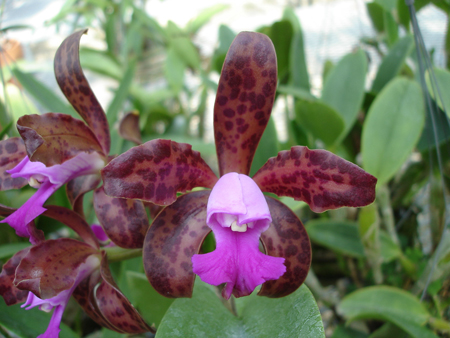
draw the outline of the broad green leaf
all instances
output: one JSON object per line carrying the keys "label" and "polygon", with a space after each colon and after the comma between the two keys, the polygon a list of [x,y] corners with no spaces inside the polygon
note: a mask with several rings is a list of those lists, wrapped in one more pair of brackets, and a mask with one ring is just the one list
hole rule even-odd
{"label": "broad green leaf", "polygon": [[0,259],[3,259],[8,258],[12,256],[19,251],[29,246],[30,246],[30,244],[26,242],[17,242],[19,243],[14,243],[4,244],[0,246]]}
{"label": "broad green leaf", "polygon": [[363,168],[374,176],[378,178],[378,184],[381,185],[391,179],[408,157],[418,141],[423,128],[425,118],[423,98],[420,86],[416,82],[403,78],[396,78],[389,83],[380,93],[373,102],[369,110],[363,127],[362,136],[362,145],[361,149],[363,160]]}
{"label": "broad green leaf", "polygon": [[255,153],[251,167],[250,176],[253,176],[267,161],[271,157],[277,156],[279,149],[277,134],[274,121],[272,117],[271,117],[263,134],[260,141]]}
{"label": "broad green leaf", "polygon": [[290,22],[292,26],[293,30],[294,34],[295,33],[302,30],[301,25],[299,20],[292,7],[286,7],[283,12],[282,20],[285,20]]}
{"label": "broad green leaf", "polygon": [[403,330],[396,326],[390,323],[385,323],[382,327],[378,329],[369,336],[369,338],[410,338],[411,336],[406,334]]}
{"label": "broad green leaf", "polygon": [[294,32],[290,49],[290,56],[289,63],[291,78],[291,84],[296,87],[306,90],[308,93],[310,90],[309,77],[308,73],[304,48],[304,41],[303,34],[301,28]]}
{"label": "broad green leaf", "polygon": [[189,21],[187,25],[185,30],[190,34],[194,34],[203,26],[215,15],[219,13],[228,8],[229,8],[229,5],[223,4],[217,4],[207,8],[200,12],[198,16],[194,19]]}
{"label": "broad green leaf", "polygon": [[185,63],[187,65],[195,69],[200,69],[200,56],[198,51],[193,44],[189,38],[181,36],[179,36],[172,39],[170,45],[175,51],[178,55]]}
{"label": "broad green leaf", "polygon": [[364,51],[360,49],[356,52],[344,56],[334,68],[330,72],[326,77],[322,93],[322,101],[337,111],[341,116],[345,124],[345,128],[340,137],[342,139],[352,127],[356,119],[359,110],[363,101],[364,95],[365,79],[367,68],[367,58]]}
{"label": "broad green leaf", "polygon": [[123,76],[123,71],[118,63],[110,56],[106,53],[102,51],[92,49],[84,48],[80,48],[80,59],[81,65],[83,69],[87,69],[112,78],[120,81]]}
{"label": "broad green leaf", "polygon": [[379,68],[375,79],[372,85],[372,91],[377,92],[381,91],[384,86],[393,78],[398,75],[404,62],[406,58],[410,53],[413,48],[414,44],[413,36],[407,35],[396,42],[389,52],[384,58]]}
{"label": "broad green leaf", "polygon": [[341,325],[339,325],[334,331],[332,336],[330,337],[333,338],[367,338],[368,334],[352,329],[352,328]]}
{"label": "broad green leaf", "polygon": [[389,262],[395,259],[400,257],[402,254],[401,250],[398,246],[392,239],[386,231],[381,230],[379,234],[380,246],[380,253],[383,259],[383,262]]}
{"label": "broad green leaf", "polygon": [[293,30],[291,22],[283,19],[282,21],[274,22],[270,28],[270,32],[269,36],[271,39],[275,48],[277,58],[278,72],[278,77],[280,82],[284,82],[283,80],[289,70],[289,63],[291,43],[293,34]]}
{"label": "broad green leaf", "polygon": [[327,219],[318,219],[316,220],[312,220],[306,223],[306,229],[311,240],[313,242],[317,243],[341,254],[342,254],[354,257],[364,257],[364,248],[360,238],[357,224],[349,221],[338,221]]}
{"label": "broad green leaf", "polygon": [[390,11],[384,11],[383,15],[384,21],[384,25],[386,33],[387,41],[388,45],[391,46],[398,40],[398,26],[394,18],[394,17]]}
{"label": "broad green leaf", "polygon": [[[37,307],[29,310],[25,310],[19,306],[21,305],[7,306],[4,302],[2,298],[0,301],[0,326],[22,338],[35,338],[39,335],[44,333],[46,330],[51,317],[51,313],[47,313],[39,310]],[[61,324],[61,328],[60,337],[69,338],[76,338],[80,337],[72,331],[69,327],[62,323]]]}
{"label": "broad green leaf", "polygon": [[[429,71],[426,72],[426,82],[428,90],[432,98],[436,101],[438,105],[445,112],[450,119],[450,96],[447,94],[450,90],[450,72],[445,69],[439,69],[435,68],[434,71],[435,81]],[[437,88],[435,87],[437,82]]]}
{"label": "broad green leaf", "polygon": [[164,67],[165,73],[166,78],[173,91],[176,93],[180,91],[183,87],[184,79],[185,64],[178,54],[173,46],[170,46],[167,51],[167,56]]}
{"label": "broad green leaf", "polygon": [[158,338],[166,338],[186,337],[186,328],[189,328],[189,337],[238,337],[243,338],[252,337],[278,337],[325,338],[322,321],[314,298],[306,286],[302,285],[297,291],[290,295],[282,298],[274,299],[256,296],[255,293],[247,297],[236,300],[236,305],[239,315],[235,316],[228,310],[224,306],[211,286],[199,282],[195,284],[193,299],[177,299],[171,306],[162,321],[156,336]]}
{"label": "broad green leaf", "polygon": [[411,335],[416,338],[438,338],[433,332],[423,327],[430,317],[424,305],[416,297],[404,290],[388,286],[373,286],[361,289],[352,293],[344,298],[338,306],[338,312],[343,315],[350,321],[361,319],[375,319],[390,322],[399,327]]}
{"label": "broad green leaf", "polygon": [[144,274],[132,271],[127,271],[126,274],[130,294],[132,303],[139,311],[147,323],[158,328],[163,317],[169,307],[173,303],[174,299],[164,297],[155,291]]}
{"label": "broad green leaf", "polygon": [[290,95],[296,98],[311,101],[315,101],[319,100],[308,91],[304,89],[297,87],[285,85],[279,85],[277,88],[278,93],[286,95]]}
{"label": "broad green leaf", "polygon": [[[14,121],[14,125],[19,118],[24,115],[29,114],[39,114],[38,110],[34,103],[28,98],[20,88],[13,84],[7,82],[6,86],[6,90],[0,87],[0,98],[10,110],[9,111]],[[6,94],[6,101],[4,95],[4,94]]]}
{"label": "broad green leaf", "polygon": [[219,46],[214,52],[212,63],[212,68],[220,74],[226,55],[230,46],[232,42],[236,36],[236,33],[231,30],[228,26],[224,25],[220,25],[219,30]]}
{"label": "broad green leaf", "polygon": [[375,2],[370,2],[366,4],[366,5],[368,13],[374,27],[377,32],[383,32],[384,30],[384,25],[383,14],[384,10],[383,10],[382,6]]}
{"label": "broad green leaf", "polygon": [[332,146],[344,129],[344,122],[340,115],[332,108],[323,103],[316,101],[314,102],[301,100],[297,100],[295,107],[295,111],[297,123],[312,134],[314,138],[322,140],[328,147]]}
{"label": "broad green leaf", "polygon": [[375,0],[374,2],[380,5],[384,10],[389,12],[396,8],[396,4],[397,0]]}

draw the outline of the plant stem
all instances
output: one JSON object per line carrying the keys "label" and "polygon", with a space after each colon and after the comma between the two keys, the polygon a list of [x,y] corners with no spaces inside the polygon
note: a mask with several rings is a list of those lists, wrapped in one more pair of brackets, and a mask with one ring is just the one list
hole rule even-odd
{"label": "plant stem", "polygon": [[121,261],[141,256],[142,254],[142,249],[127,249],[116,246],[112,247],[104,248],[105,253],[106,252],[108,259],[109,262],[114,262]]}
{"label": "plant stem", "polygon": [[395,229],[395,223],[392,209],[390,200],[389,191],[387,187],[384,185],[378,189],[377,194],[377,198],[380,208],[384,223],[388,232],[394,243],[400,247],[400,243]]}

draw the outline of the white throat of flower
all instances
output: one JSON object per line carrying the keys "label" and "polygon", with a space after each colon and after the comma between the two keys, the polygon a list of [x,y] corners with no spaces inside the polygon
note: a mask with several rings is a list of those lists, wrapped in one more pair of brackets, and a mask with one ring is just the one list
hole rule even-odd
{"label": "white throat of flower", "polygon": [[253,228],[254,224],[254,222],[245,223],[241,224],[238,224],[238,220],[236,215],[226,214],[222,214],[222,222],[220,222],[222,227],[230,227],[232,231],[237,232],[246,232],[248,228]]}

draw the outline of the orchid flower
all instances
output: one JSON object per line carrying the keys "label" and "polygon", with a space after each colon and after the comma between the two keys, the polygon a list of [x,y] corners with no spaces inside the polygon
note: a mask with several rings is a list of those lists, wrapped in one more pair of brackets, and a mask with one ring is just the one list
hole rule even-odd
{"label": "orchid flower", "polygon": [[[112,160],[102,171],[105,193],[110,196],[141,200],[167,206],[155,218],[146,235],[143,248],[144,268],[149,281],[158,292],[168,297],[191,297],[195,274],[208,283],[214,285],[226,284],[222,292],[223,298],[246,296],[258,285],[262,284],[259,295],[278,297],[290,294],[300,286],[306,277],[311,262],[311,246],[304,226],[295,214],[277,199],[262,194],[267,192],[304,201],[316,212],[347,206],[357,207],[372,203],[375,197],[376,178],[367,173],[357,166],[325,150],[312,150],[302,146],[296,146],[269,159],[253,177],[249,177],[250,168],[257,146],[270,117],[277,83],[276,55],[270,39],[263,34],[243,32],[236,37],[229,50],[222,69],[214,110],[214,130],[220,174],[219,180],[197,151],[192,150],[190,145],[166,140],[153,140],[132,149]],[[212,253],[200,254],[202,242],[212,229],[216,242],[216,248]],[[177,193],[182,193],[202,186],[211,190],[196,190],[177,197]],[[258,251],[261,240],[265,253]]]}

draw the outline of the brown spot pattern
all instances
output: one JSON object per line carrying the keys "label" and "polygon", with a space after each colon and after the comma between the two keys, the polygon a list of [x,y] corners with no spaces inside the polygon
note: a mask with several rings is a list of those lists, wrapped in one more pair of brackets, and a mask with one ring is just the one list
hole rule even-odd
{"label": "brown spot pattern", "polygon": [[179,143],[168,140],[156,139],[131,149],[111,161],[102,171],[105,194],[115,197],[137,199],[161,205],[167,205],[175,202],[177,192],[184,192],[197,187],[212,188],[217,180],[216,176],[200,156],[199,152],[192,150],[190,144]]}
{"label": "brown spot pattern", "polygon": [[77,177],[70,181],[66,185],[66,192],[71,205],[74,211],[84,217],[83,202],[83,198],[84,194],[94,189],[100,184],[101,178],[99,174],[94,174],[90,175],[86,175]]}
{"label": "brown spot pattern", "polygon": [[124,248],[142,248],[145,235],[149,226],[149,221],[142,201],[120,198],[111,197],[105,194],[102,186],[94,191],[94,206],[97,217],[99,221],[109,238],[117,245]]}
{"label": "brown spot pattern", "polygon": [[23,141],[20,138],[16,137],[1,141],[0,142],[0,190],[18,189],[28,184],[27,180],[23,178],[12,178],[9,173],[5,171],[13,168],[27,155]]}
{"label": "brown spot pattern", "polygon": [[125,139],[135,143],[138,145],[142,144],[142,139],[139,127],[139,114],[134,111],[126,114],[119,122],[119,126],[118,130],[121,137]]}
{"label": "brown spot pattern", "polygon": [[30,248],[26,248],[19,251],[13,256],[3,265],[1,274],[0,275],[0,294],[3,298],[5,302],[8,306],[23,302],[27,299],[28,291],[16,288],[14,284],[15,274],[16,269],[22,259],[28,252]]}
{"label": "brown spot pattern", "polygon": [[95,296],[98,308],[109,323],[120,330],[124,332],[136,334],[150,331],[155,332],[146,324],[144,320],[130,302],[118,288],[110,273],[106,257],[105,255],[102,261],[100,270],[102,279],[103,279],[96,291]]}
{"label": "brown spot pattern", "polygon": [[258,295],[276,298],[287,296],[299,288],[304,281],[310,268],[311,258],[311,247],[308,235],[302,223],[299,219],[289,208],[279,201],[273,198],[265,196],[267,201],[272,218],[272,222],[269,228],[260,236],[267,255],[285,258],[286,272],[277,280],[268,281],[263,284]]}
{"label": "brown spot pattern", "polygon": [[69,115],[56,113],[48,113],[41,115],[25,115],[18,119],[17,126],[18,130],[24,141],[30,160],[42,162],[47,166],[51,166],[56,164],[60,164],[82,152],[91,152],[95,151],[101,154],[104,154],[95,136],[90,128],[80,120],[75,119]]}
{"label": "brown spot pattern", "polygon": [[192,268],[191,257],[198,253],[205,237],[211,230],[206,224],[206,207],[210,193],[209,189],[189,193],[179,197],[175,203],[162,210],[150,227],[145,238],[143,251],[144,269],[148,279],[157,292],[166,297],[191,297],[195,278]]}
{"label": "brown spot pattern", "polygon": [[260,33],[242,32],[235,39],[230,47],[224,63],[219,83],[219,88],[214,109],[214,125],[216,149],[218,155],[220,174],[221,176],[229,172],[236,172],[244,174],[248,174],[258,144],[268,122],[271,112],[277,84],[277,64],[275,51],[271,40],[266,36]]}
{"label": "brown spot pattern", "polygon": [[82,30],[71,35],[64,40],[56,52],[54,63],[54,68],[56,79],[62,91],[68,100],[93,131],[106,156],[109,152],[110,148],[110,139],[109,128],[106,116],[103,110],[90,87],[82,71],[79,58],[79,48],[81,36],[87,32],[87,30]]}
{"label": "brown spot pattern", "polygon": [[77,269],[90,255],[99,254],[97,250],[88,244],[69,238],[63,238],[55,240],[47,240],[37,245],[33,246],[23,258],[17,268],[14,283],[18,289],[31,291],[40,298],[47,299],[55,296],[62,291],[68,289],[74,284],[77,274]]}
{"label": "brown spot pattern", "polygon": [[280,196],[292,197],[296,200],[301,200],[306,202],[315,213],[346,206],[351,207],[359,207],[367,205],[373,202],[375,198],[375,188],[377,179],[356,165],[326,150],[312,150],[302,146],[295,146],[289,151],[281,151],[277,157],[270,158],[259,171],[255,174],[253,178],[263,192],[270,192]]}

